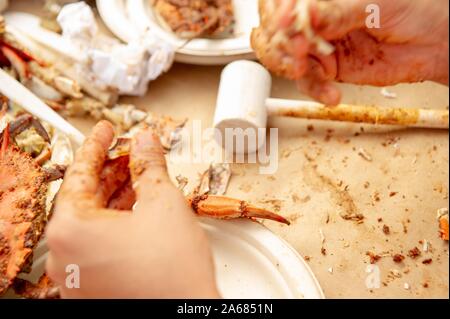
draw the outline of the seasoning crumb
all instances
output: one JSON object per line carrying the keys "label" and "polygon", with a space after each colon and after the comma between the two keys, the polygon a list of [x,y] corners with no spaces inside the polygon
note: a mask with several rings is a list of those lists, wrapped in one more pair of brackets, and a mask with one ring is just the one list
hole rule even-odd
{"label": "seasoning crumb", "polygon": [[406,221],[402,221],[403,231],[404,234],[407,234],[408,232],[407,222]]}
{"label": "seasoning crumb", "polygon": [[389,235],[390,234],[390,230],[389,226],[385,225],[383,225],[383,232],[385,235]]}
{"label": "seasoning crumb", "polygon": [[423,283],[423,287],[426,288],[430,287],[429,286],[429,284],[427,283]]}
{"label": "seasoning crumb", "polygon": [[380,195],[379,192],[375,192],[372,196],[372,197],[374,201],[378,202],[382,199],[380,199]]}
{"label": "seasoning crumb", "polygon": [[373,160],[371,155],[363,148],[359,148],[358,151],[358,155],[360,156],[367,161],[372,162],[372,160]]}
{"label": "seasoning crumb", "polygon": [[370,251],[369,251],[365,253],[367,254],[366,255],[370,257],[370,262],[371,264],[375,264],[377,261],[381,259],[381,256]]}
{"label": "seasoning crumb", "polygon": [[410,289],[410,285],[408,283],[404,283],[404,288],[405,290],[409,290]]}
{"label": "seasoning crumb", "polygon": [[326,249],[323,247],[321,249],[321,254],[325,256],[327,253]]}
{"label": "seasoning crumb", "polygon": [[427,265],[432,263],[432,259],[430,258],[428,259],[426,259],[421,262],[426,265]]}
{"label": "seasoning crumb", "polygon": [[305,261],[310,261],[311,257],[309,256],[304,256]]}
{"label": "seasoning crumb", "polygon": [[415,259],[421,255],[421,254],[420,250],[416,247],[412,248],[414,249],[409,250],[408,255],[410,258]]}
{"label": "seasoning crumb", "polygon": [[333,267],[329,267],[331,268],[328,268],[328,272],[332,274],[333,272]]}
{"label": "seasoning crumb", "polygon": [[380,224],[383,220],[381,217],[377,219],[377,220]]}
{"label": "seasoning crumb", "polygon": [[389,197],[393,197],[399,193],[397,192],[390,192]]}
{"label": "seasoning crumb", "polygon": [[307,128],[308,131],[314,131],[314,126],[312,125],[308,125]]}
{"label": "seasoning crumb", "polygon": [[391,275],[396,278],[401,278],[402,276],[402,275],[399,270],[395,269],[391,269],[390,272]]}
{"label": "seasoning crumb", "polygon": [[405,258],[406,257],[400,254],[396,254],[393,256],[393,260],[395,263],[399,263],[403,262],[403,261]]}
{"label": "seasoning crumb", "polygon": [[325,238],[324,234],[322,229],[319,229],[319,232],[321,243],[324,244],[326,239]]}
{"label": "seasoning crumb", "polygon": [[424,252],[428,252],[430,248],[429,245],[429,243],[425,238],[422,243],[423,245],[422,249]]}
{"label": "seasoning crumb", "polygon": [[384,87],[380,90],[380,94],[386,98],[389,99],[395,99],[397,98],[397,94],[391,91],[390,91],[385,87]]}

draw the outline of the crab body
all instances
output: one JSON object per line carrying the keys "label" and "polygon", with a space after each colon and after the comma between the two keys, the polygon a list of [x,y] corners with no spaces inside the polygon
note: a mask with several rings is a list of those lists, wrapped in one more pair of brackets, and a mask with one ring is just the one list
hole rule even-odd
{"label": "crab body", "polygon": [[29,262],[34,248],[41,236],[45,225],[46,213],[47,174],[35,160],[28,154],[22,151],[10,142],[8,130],[5,130],[0,149],[0,296],[11,285],[15,278]]}

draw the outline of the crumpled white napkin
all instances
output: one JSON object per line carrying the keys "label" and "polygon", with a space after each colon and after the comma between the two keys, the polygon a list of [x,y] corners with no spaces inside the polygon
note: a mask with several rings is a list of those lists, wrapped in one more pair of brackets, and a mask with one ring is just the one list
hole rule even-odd
{"label": "crumpled white napkin", "polygon": [[84,54],[81,58],[83,62],[82,70],[100,86],[105,86],[117,89],[119,94],[139,96],[144,95],[147,91],[149,81],[154,80],[163,73],[169,70],[174,60],[175,50],[172,46],[148,32],[140,38],[125,45],[114,39],[100,34],[95,17],[90,7],[84,1],[64,5],[56,19],[62,28],[62,36],[67,39]]}

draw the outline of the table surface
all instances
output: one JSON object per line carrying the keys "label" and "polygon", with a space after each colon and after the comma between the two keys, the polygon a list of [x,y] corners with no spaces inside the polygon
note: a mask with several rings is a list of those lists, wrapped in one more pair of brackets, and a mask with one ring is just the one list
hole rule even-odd
{"label": "table surface", "polygon": [[[265,225],[288,242],[307,260],[328,298],[449,298],[449,265],[448,244],[439,238],[436,211],[441,208],[448,208],[449,154],[448,131],[384,127],[292,119],[272,118],[268,124],[279,129],[279,148],[278,169],[274,175],[260,175],[256,164],[232,164],[233,173],[227,195],[278,211],[293,223],[289,226],[265,221]],[[221,68],[175,64],[169,72],[151,84],[147,96],[140,98],[123,98],[122,102],[134,104],[143,109],[175,117],[201,121],[203,128],[211,126]],[[343,102],[357,104],[448,109],[449,101],[448,88],[434,83],[422,83],[411,85],[399,85],[388,89],[397,94],[397,99],[388,99],[380,94],[380,88],[364,86],[340,85],[343,91]],[[279,78],[274,78],[272,97],[306,99],[296,89],[294,84]],[[369,257],[365,254],[369,251],[385,256],[376,263],[381,277],[380,288],[367,288]],[[181,174],[194,181],[207,164],[184,164],[168,163],[171,176]],[[37,13],[42,1],[11,1],[11,9]],[[408,257],[400,264],[394,262],[390,256],[399,253],[405,255],[416,246],[423,252],[416,260]],[[342,219],[341,213],[356,212],[364,215],[364,222],[360,224]],[[81,131],[88,133],[94,122],[84,119],[70,119]],[[373,157],[368,162],[357,153],[362,148]],[[427,252],[422,251],[424,239],[431,244]],[[423,264],[422,260],[432,258],[432,264]],[[390,235],[382,232],[385,225],[389,227]]]}

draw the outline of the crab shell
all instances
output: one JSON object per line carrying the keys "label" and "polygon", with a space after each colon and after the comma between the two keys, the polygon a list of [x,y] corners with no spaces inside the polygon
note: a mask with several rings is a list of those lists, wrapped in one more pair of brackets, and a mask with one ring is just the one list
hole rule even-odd
{"label": "crab shell", "polygon": [[17,146],[11,144],[3,147],[0,151],[0,175],[2,179],[0,183],[0,294],[6,291],[15,278],[29,261],[34,247],[42,235],[45,224],[45,199],[48,188],[45,173],[36,161],[28,154],[21,151]]}
{"label": "crab shell", "polygon": [[[3,130],[3,139],[0,151],[0,274],[0,296],[12,285],[18,275],[31,265],[33,250],[39,241],[43,233],[55,195],[59,189],[60,180],[49,182],[47,173],[41,165],[27,153],[22,151],[9,141],[8,129]],[[65,136],[55,133],[51,146],[53,152],[51,158],[55,163],[68,164],[72,159],[72,152],[70,144]]]}

